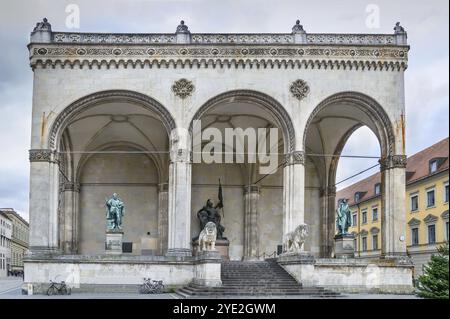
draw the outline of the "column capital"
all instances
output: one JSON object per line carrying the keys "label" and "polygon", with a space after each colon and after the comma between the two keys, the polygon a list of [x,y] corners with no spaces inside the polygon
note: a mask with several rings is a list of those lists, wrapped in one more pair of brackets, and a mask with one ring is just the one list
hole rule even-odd
{"label": "column capital", "polygon": [[336,186],[328,186],[326,187],[321,187],[320,190],[320,195],[321,197],[328,196],[326,197],[336,196]]}
{"label": "column capital", "polygon": [[79,193],[80,191],[80,187],[81,187],[79,183],[69,182],[64,182],[63,186],[63,190],[66,191],[71,191]]}
{"label": "column capital", "polygon": [[407,156],[405,155],[388,155],[390,156],[383,157],[379,160],[380,166],[380,170],[382,171],[395,168],[406,168],[407,160]]}
{"label": "column capital", "polygon": [[187,149],[179,149],[172,151],[170,154],[170,159],[171,163],[179,162],[192,163],[193,157],[193,155],[191,151]]}
{"label": "column capital", "polygon": [[56,151],[57,150],[49,149],[30,149],[29,152],[29,161],[32,162],[57,162],[58,160],[58,155]]}
{"label": "column capital", "polygon": [[253,184],[249,185],[245,185],[244,188],[244,195],[251,194],[251,193],[255,193],[259,194],[260,192],[260,186]]}
{"label": "column capital", "polygon": [[168,192],[168,183],[161,183],[159,184],[158,185],[158,192],[160,193],[164,192]]}
{"label": "column capital", "polygon": [[295,151],[290,153],[284,154],[284,167],[286,166],[300,164],[304,165],[305,163],[305,155],[304,151]]}

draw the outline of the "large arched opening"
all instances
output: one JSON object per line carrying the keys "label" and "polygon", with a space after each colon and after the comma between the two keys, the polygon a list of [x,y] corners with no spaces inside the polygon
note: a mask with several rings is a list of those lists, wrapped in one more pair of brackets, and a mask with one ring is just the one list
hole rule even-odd
{"label": "large arched opening", "polygon": [[175,122],[167,110],[158,102],[143,94],[129,91],[103,91],[83,98],[71,104],[56,119],[50,131],[48,144],[59,153],[58,226],[58,241],[60,249],[65,253],[74,253],[92,255],[105,253],[106,212],[105,199],[110,198],[113,193],[118,193],[125,205],[124,228],[123,240],[127,245],[126,253],[133,255],[162,254],[167,248],[168,190],[167,185],[169,177],[169,137],[171,130],[175,128]]}
{"label": "large arched opening", "polygon": [[[335,231],[336,173],[342,151],[349,137],[358,129],[364,126],[370,129],[375,135],[379,143],[380,149],[379,157],[381,160],[391,157],[395,152],[394,132],[390,120],[380,104],[372,98],[360,93],[352,92],[342,92],[327,98],[316,107],[309,118],[304,133],[304,145],[306,157],[305,197],[311,201],[309,209],[305,209],[305,222],[311,225],[312,230],[311,247],[313,254],[325,257],[331,257],[333,253]],[[363,147],[358,153],[362,155],[367,154]],[[382,177],[382,189],[386,188]],[[383,191],[384,201],[386,196]]]}
{"label": "large arched opening", "polygon": [[[239,90],[224,93],[209,100],[196,113],[189,129],[193,135],[193,153],[200,151],[208,153],[211,147],[223,154],[219,157],[221,162],[205,163],[204,161],[192,163],[192,198],[191,233],[193,238],[200,232],[200,225],[196,213],[204,206],[207,198],[217,202],[219,178],[222,185],[224,200],[222,223],[225,228],[224,236],[230,241],[229,256],[231,260],[256,259],[274,255],[283,240],[284,201],[283,168],[284,154],[291,152],[295,147],[294,129],[289,116],[283,107],[271,97],[255,91]],[[274,162],[262,162],[258,152],[259,148],[272,153]],[[231,140],[227,138],[227,131],[240,129],[245,133]],[[211,142],[214,138],[209,134],[215,130],[224,139],[220,141]],[[227,162],[225,153],[234,153],[233,162]],[[194,122],[201,120],[201,130],[195,130]],[[252,133],[256,144],[252,146],[250,142]],[[276,135],[270,136],[270,129],[276,130]],[[263,147],[263,139],[259,139],[264,135],[267,144]],[[251,160],[251,154],[256,154],[255,159]],[[242,159],[238,160],[237,155],[242,155]],[[203,136],[204,140],[198,138],[199,134]],[[265,172],[259,169],[265,167]]]}

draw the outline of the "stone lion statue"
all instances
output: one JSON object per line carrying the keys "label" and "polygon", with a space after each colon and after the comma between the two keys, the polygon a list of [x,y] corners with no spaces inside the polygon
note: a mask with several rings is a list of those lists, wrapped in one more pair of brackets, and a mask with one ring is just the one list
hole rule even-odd
{"label": "stone lion statue", "polygon": [[309,228],[307,224],[299,224],[295,229],[295,230],[287,234],[285,244],[285,251],[288,252],[299,253],[297,252],[303,251],[303,248],[305,241],[309,234]]}
{"label": "stone lion statue", "polygon": [[213,222],[207,222],[203,230],[201,232],[199,236],[199,247],[200,251],[214,251],[215,249],[215,244],[217,236],[217,231],[216,224]]}

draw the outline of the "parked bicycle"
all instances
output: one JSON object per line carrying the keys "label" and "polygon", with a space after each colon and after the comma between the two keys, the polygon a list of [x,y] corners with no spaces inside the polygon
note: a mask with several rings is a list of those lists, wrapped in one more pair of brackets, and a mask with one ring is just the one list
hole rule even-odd
{"label": "parked bicycle", "polygon": [[50,281],[50,285],[48,289],[47,290],[47,295],[51,296],[52,295],[70,295],[71,293],[71,288],[67,286],[65,282],[63,281],[60,282],[62,283],[53,282],[51,279]]}
{"label": "parked bicycle", "polygon": [[140,286],[139,291],[142,294],[158,294],[163,293],[164,289],[164,285],[162,280],[156,281],[157,280],[152,280],[149,278],[144,278],[144,283]]}

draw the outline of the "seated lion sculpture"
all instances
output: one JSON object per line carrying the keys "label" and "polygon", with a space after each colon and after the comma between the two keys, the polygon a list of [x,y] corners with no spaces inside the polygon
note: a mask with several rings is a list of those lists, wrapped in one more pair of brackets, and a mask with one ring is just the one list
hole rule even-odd
{"label": "seated lion sculpture", "polygon": [[205,225],[204,229],[201,232],[199,236],[199,247],[200,251],[214,251],[215,249],[215,244],[217,236],[217,229],[215,223],[211,222],[209,222]]}
{"label": "seated lion sculpture", "polygon": [[304,250],[303,249],[303,248],[305,241],[309,234],[309,228],[307,224],[301,224],[296,227],[294,231],[291,232],[286,235],[285,248],[284,246],[286,252],[290,252],[297,253]]}

